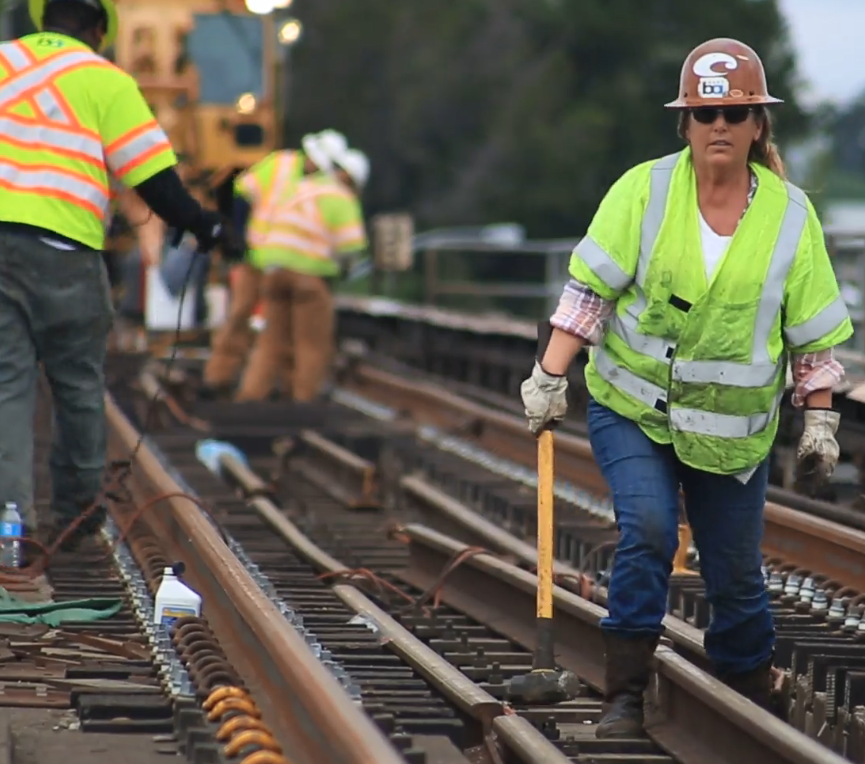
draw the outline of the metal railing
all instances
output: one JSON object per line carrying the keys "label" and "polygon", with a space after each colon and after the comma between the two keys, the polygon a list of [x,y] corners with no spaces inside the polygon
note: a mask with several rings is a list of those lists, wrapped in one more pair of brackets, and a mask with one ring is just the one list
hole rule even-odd
{"label": "metal railing", "polygon": [[[499,224],[492,226],[433,230],[415,235],[412,244],[417,263],[411,275],[391,273],[387,275],[383,290],[388,296],[400,297],[400,282],[412,279],[412,301],[471,312],[505,312],[535,320],[554,311],[564,286],[569,278],[568,267],[572,251],[581,238],[528,241],[521,227],[513,224]],[[824,230],[828,250],[854,325],[854,336],[843,346],[852,351],[865,353],[865,232],[827,226]],[[356,277],[365,276],[369,269],[357,271]]]}
{"label": "metal railing", "polygon": [[[549,312],[554,311],[568,277],[568,268],[571,254],[579,239],[530,242],[505,247],[494,244],[476,244],[469,246],[464,244],[439,242],[435,247],[423,250],[424,288],[424,303],[432,305],[439,304],[441,297],[468,297],[475,301],[493,297],[508,302],[529,300],[543,305],[543,309]],[[517,277],[509,280],[500,277],[489,281],[459,276],[460,267],[455,278],[447,278],[448,266],[460,265],[458,258],[472,257],[472,271],[477,272],[482,259],[488,259],[494,268],[506,257],[509,262],[500,269],[505,273],[514,272],[515,259],[521,258],[528,261],[517,272]],[[534,272],[535,280],[527,280],[526,272]]]}

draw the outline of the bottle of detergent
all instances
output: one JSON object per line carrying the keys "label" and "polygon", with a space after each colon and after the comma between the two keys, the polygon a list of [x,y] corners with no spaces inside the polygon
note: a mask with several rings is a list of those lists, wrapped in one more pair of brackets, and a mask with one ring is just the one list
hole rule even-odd
{"label": "bottle of detergent", "polygon": [[176,563],[172,566],[164,568],[162,581],[155,597],[154,618],[154,623],[160,624],[169,630],[177,619],[189,616],[200,616],[202,597],[195,592],[180,580],[185,567],[182,563]]}

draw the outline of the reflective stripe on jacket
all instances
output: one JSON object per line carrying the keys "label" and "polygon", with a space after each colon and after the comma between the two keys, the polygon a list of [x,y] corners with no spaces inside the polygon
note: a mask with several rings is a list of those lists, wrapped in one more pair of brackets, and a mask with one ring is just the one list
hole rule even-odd
{"label": "reflective stripe on jacket", "polygon": [[706,278],[701,251],[696,182],[689,150],[632,168],[609,190],[586,236],[573,252],[571,274],[617,305],[601,345],[593,350],[585,375],[590,393],[601,403],[637,422],[653,441],[672,444],[680,460],[693,467],[720,474],[734,474],[760,463],[768,454],[776,433],[789,349],[810,351],[834,346],[852,335],[852,326],[828,257],[818,219],[805,193],[758,164],[751,165],[758,179],[757,191],[711,279]]}
{"label": "reflective stripe on jacket", "polygon": [[106,216],[112,194],[109,185],[109,171],[128,188],[177,163],[165,133],[159,128],[134,79],[75,39],[58,33],[38,33],[0,45],[0,131],[0,220],[28,224],[48,229],[93,249],[103,248]]}
{"label": "reflective stripe on jacket", "polygon": [[279,266],[312,275],[327,277],[338,275],[339,265],[335,255],[366,248],[366,238],[360,205],[355,195],[339,182],[323,173],[307,176],[293,183],[288,167],[284,166],[274,170],[272,186],[261,189],[261,201],[253,210],[247,238],[251,252],[248,260],[256,267]]}

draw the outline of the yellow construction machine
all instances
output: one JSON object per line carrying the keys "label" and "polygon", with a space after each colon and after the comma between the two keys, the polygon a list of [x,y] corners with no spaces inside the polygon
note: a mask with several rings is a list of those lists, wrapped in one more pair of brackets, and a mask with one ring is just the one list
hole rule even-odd
{"label": "yellow construction machine", "polygon": [[[278,33],[275,7],[256,7],[271,0],[210,0],[118,0],[119,24],[118,38],[108,54],[116,64],[135,77],[162,127],[166,130],[181,162],[181,175],[203,204],[230,213],[234,176],[273,151],[278,144],[282,125],[279,119],[283,45],[299,34],[299,22],[283,21]],[[166,231],[161,220],[151,215],[133,191],[121,194],[107,245],[111,257],[120,262],[132,248],[164,251]],[[213,284],[225,282],[218,256],[214,258],[209,281]],[[286,8],[292,0],[277,0],[279,7]]]}

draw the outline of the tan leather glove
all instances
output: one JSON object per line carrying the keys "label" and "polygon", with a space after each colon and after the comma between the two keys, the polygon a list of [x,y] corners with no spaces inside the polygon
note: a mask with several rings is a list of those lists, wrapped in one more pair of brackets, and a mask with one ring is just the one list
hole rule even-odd
{"label": "tan leather glove", "polygon": [[568,384],[565,376],[557,376],[551,375],[544,371],[539,362],[536,361],[533,371],[530,377],[523,382],[520,389],[529,429],[533,434],[538,435],[547,423],[561,421],[567,410],[566,392]]}
{"label": "tan leather glove", "polygon": [[833,473],[840,455],[840,449],[835,437],[840,421],[840,413],[826,409],[806,409],[804,413],[804,431],[799,443],[797,452],[796,479],[797,488],[811,491],[826,482]]}

